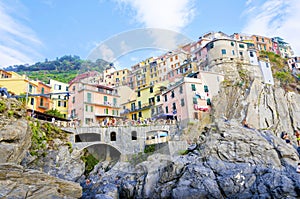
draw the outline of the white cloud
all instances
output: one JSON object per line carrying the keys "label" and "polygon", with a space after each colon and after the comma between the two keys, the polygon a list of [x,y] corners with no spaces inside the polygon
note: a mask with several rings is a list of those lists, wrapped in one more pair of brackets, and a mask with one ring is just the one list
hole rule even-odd
{"label": "white cloud", "polygon": [[[266,0],[262,3],[259,2],[259,0],[252,0],[247,8],[244,12],[244,16],[248,19],[242,31],[246,33],[263,35],[269,37],[281,36],[283,39],[291,45],[296,55],[299,55],[300,51],[300,38],[299,40],[300,26],[298,25],[300,18],[300,7],[299,0]],[[251,6],[250,4],[256,4],[255,7]]]}
{"label": "white cloud", "polygon": [[115,0],[126,6],[129,5],[134,13],[134,19],[138,22],[142,24],[146,27],[155,28],[159,28],[168,29],[176,31],[180,31],[184,27],[190,23],[193,18],[195,14],[194,1],[192,0],[133,0]]}
{"label": "white cloud", "polygon": [[[179,32],[191,22],[195,16],[195,4],[194,0],[115,0],[113,1],[118,2],[121,8],[125,12],[130,16],[133,17],[133,21],[136,22],[146,28],[157,28],[167,30],[165,29],[174,31]],[[178,41],[177,34],[168,35],[162,34],[157,34],[157,32],[153,32],[149,31],[149,36],[153,38],[156,46],[177,46],[178,44],[177,39]]]}
{"label": "white cloud", "polygon": [[43,45],[36,35],[32,29],[25,25],[26,17],[21,12],[25,11],[23,6],[17,1],[15,5],[9,4],[5,4],[2,2],[0,2],[0,67],[3,67],[11,65],[20,64],[33,63],[33,58],[41,57],[36,48],[40,47]]}

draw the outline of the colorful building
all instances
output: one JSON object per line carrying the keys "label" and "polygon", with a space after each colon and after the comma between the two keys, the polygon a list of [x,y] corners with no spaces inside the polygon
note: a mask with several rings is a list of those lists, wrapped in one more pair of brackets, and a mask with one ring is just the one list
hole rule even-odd
{"label": "colorful building", "polygon": [[119,112],[120,108],[118,102],[120,96],[118,94],[116,89],[108,86],[97,84],[91,84],[82,80],[78,81],[73,81],[69,86],[69,90],[72,94],[69,100],[68,105],[68,114],[71,119],[75,119],[80,121],[81,125],[85,126],[90,125],[95,125],[103,122],[107,118],[115,118],[119,117]]}
{"label": "colorful building", "polygon": [[165,90],[162,94],[163,105],[164,109],[164,113],[168,115],[172,115],[178,119],[184,125],[191,121],[201,120],[202,116],[201,112],[208,112],[210,109],[211,101],[211,97],[209,93],[209,89],[207,85],[200,79],[196,78],[183,77],[180,81],[176,82],[176,83]]}
{"label": "colorful building", "polygon": [[51,109],[52,105],[51,104],[51,100],[50,95],[43,95],[45,94],[49,94],[51,91],[51,86],[44,83],[40,81],[37,81],[37,85],[38,85],[37,89],[37,93],[42,95],[37,96],[36,99],[36,111],[43,113],[48,110]]}
{"label": "colorful building", "polygon": [[67,94],[69,85],[65,83],[51,79],[49,80],[49,84],[51,87],[51,93],[58,93],[50,96],[52,101],[51,105],[52,105],[51,109],[55,109],[59,111],[62,115],[63,113],[64,118],[67,118],[68,112],[68,98]]}
{"label": "colorful building", "polygon": [[31,109],[36,110],[37,106],[37,103],[36,96],[26,96],[27,92],[29,94],[37,94],[38,90],[38,83],[29,79],[28,78],[28,77],[24,75],[20,75],[14,72],[3,72],[2,70],[2,74],[6,74],[3,76],[6,78],[0,78],[0,87],[5,87],[11,95],[21,95],[25,96],[25,100],[27,101],[27,107]]}

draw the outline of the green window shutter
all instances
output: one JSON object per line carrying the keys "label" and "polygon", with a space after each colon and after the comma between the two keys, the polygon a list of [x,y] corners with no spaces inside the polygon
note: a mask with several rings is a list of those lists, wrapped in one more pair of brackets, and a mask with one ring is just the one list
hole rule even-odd
{"label": "green window shutter", "polygon": [[104,96],[104,102],[107,102],[107,96]]}
{"label": "green window shutter", "polygon": [[194,97],[193,100],[193,104],[199,104],[197,102],[197,98]]}
{"label": "green window shutter", "polygon": [[204,92],[209,92],[208,87],[207,85],[204,85]]}
{"label": "green window shutter", "polygon": [[196,91],[196,89],[195,84],[191,84],[192,90],[192,91]]}
{"label": "green window shutter", "polygon": [[207,100],[207,105],[211,105],[211,101],[209,97]]}

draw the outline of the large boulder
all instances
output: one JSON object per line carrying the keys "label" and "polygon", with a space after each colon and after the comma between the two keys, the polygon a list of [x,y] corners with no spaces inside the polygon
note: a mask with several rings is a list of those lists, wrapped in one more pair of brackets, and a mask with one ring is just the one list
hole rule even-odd
{"label": "large boulder", "polygon": [[3,198],[58,198],[80,198],[82,194],[82,189],[80,185],[76,183],[63,180],[51,176],[39,171],[25,169],[21,166],[14,164],[9,163],[5,164],[0,164],[0,197]]}

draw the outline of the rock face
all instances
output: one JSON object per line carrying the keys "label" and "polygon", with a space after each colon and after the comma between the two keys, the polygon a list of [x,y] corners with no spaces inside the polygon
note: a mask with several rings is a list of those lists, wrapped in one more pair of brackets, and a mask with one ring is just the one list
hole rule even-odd
{"label": "rock face", "polygon": [[241,123],[244,118],[252,127],[258,129],[271,129],[277,136],[283,131],[285,131],[292,136],[295,129],[300,128],[300,95],[293,92],[287,92],[277,85],[272,86],[261,83],[259,79],[255,79],[247,84],[241,86],[234,84],[223,85],[223,87],[218,98],[214,99],[213,109],[215,118],[219,118],[224,116],[229,119],[238,119]]}
{"label": "rock face", "polygon": [[4,163],[8,162],[15,163],[19,164],[26,154],[26,150],[30,147],[30,141],[31,133],[27,120],[21,117],[25,117],[25,112],[23,108],[21,103],[16,100],[12,99],[11,100],[5,99],[0,97],[1,102],[0,107],[2,111],[0,111],[0,163]]}
{"label": "rock face", "polygon": [[42,172],[34,170],[29,170],[15,164],[0,164],[0,197],[3,198],[71,198],[80,198],[82,193],[81,192],[81,188],[79,184],[73,182],[69,182],[61,179],[50,176]]}
{"label": "rock face", "polygon": [[270,131],[259,131],[241,126],[240,122],[235,120],[229,122],[219,121],[217,119],[215,124],[211,126],[204,142],[199,145],[198,149],[183,156],[178,156],[173,158],[169,156],[158,154],[149,157],[147,161],[139,164],[133,168],[128,164],[124,163],[119,163],[111,170],[106,172],[102,169],[98,169],[99,173],[95,172],[88,177],[92,181],[88,185],[82,180],[85,198],[93,198],[98,194],[104,194],[113,198],[287,198],[298,198],[300,195],[300,181],[299,174],[295,171],[299,158],[296,149],[291,145],[276,136]]}
{"label": "rock face", "polygon": [[[82,189],[79,184],[54,177],[40,171],[40,167],[36,167],[37,170],[31,170],[19,165],[21,161],[25,162],[24,157],[28,157],[28,150],[31,145],[32,132],[28,120],[25,118],[26,114],[26,110],[23,106],[22,103],[14,99],[8,99],[0,97],[0,198],[80,198],[82,194]],[[73,180],[77,179],[83,172],[79,173],[83,168],[69,160],[75,160],[76,163],[78,159],[81,161],[78,153],[74,152],[70,155],[68,147],[60,148],[57,156],[61,158],[61,160],[57,162],[59,165],[55,176],[64,177],[64,179]],[[51,165],[51,161],[44,159],[45,164]],[[63,156],[70,158],[64,161]],[[74,164],[71,168],[69,164]],[[67,167],[70,171],[68,174]],[[34,161],[34,157],[31,161]]]}
{"label": "rock face", "polygon": [[80,158],[83,153],[75,149],[70,151],[69,146],[63,145],[59,139],[52,140],[57,149],[58,150],[47,150],[44,156],[37,157],[27,154],[26,158],[23,160],[22,165],[29,169],[33,169],[42,171],[52,176],[67,180],[74,181],[78,180],[85,170],[85,166],[84,162]]}

